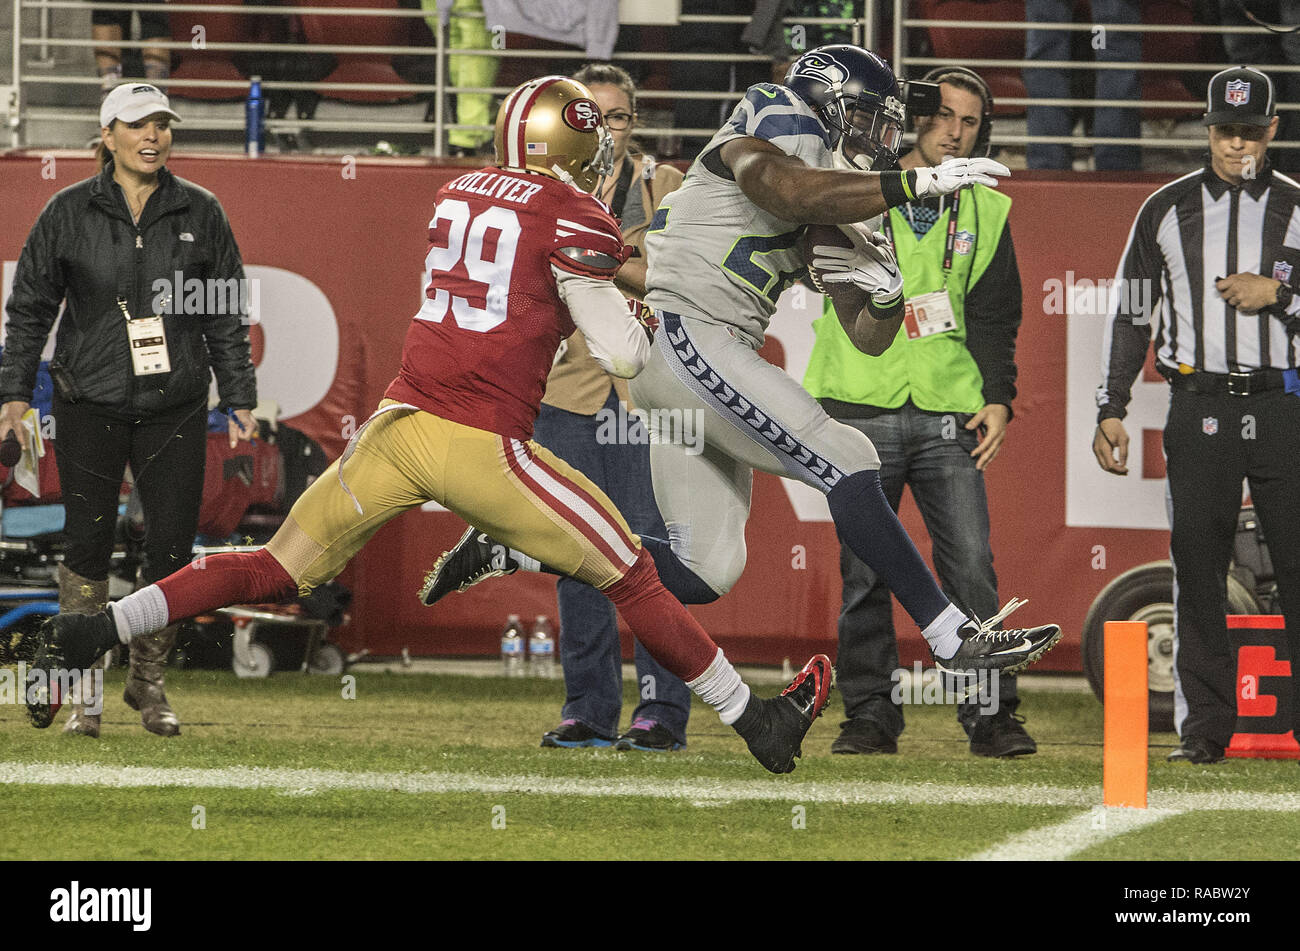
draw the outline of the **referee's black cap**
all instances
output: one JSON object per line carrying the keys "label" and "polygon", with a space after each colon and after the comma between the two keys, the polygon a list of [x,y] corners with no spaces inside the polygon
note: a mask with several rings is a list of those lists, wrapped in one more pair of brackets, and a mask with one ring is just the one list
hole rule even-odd
{"label": "referee's black cap", "polygon": [[1240,66],[1223,70],[1212,77],[1207,90],[1206,112],[1203,118],[1203,125],[1242,124],[1267,127],[1276,113],[1275,95],[1273,83],[1267,75],[1253,67]]}

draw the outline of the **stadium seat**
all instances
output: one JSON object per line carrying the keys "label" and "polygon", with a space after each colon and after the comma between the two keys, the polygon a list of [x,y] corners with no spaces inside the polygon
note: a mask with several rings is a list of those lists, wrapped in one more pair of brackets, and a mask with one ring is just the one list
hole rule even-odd
{"label": "stadium seat", "polygon": [[[408,46],[411,33],[411,22],[409,18],[314,15],[301,15],[300,20],[307,42],[315,44],[381,46]],[[338,66],[322,81],[328,83],[373,83],[396,84],[405,82],[392,67],[392,56],[371,54],[337,54]],[[411,100],[413,94],[403,92],[334,90],[322,93],[326,98],[348,102],[391,103]],[[399,0],[313,0],[313,5],[324,7],[369,7],[379,9],[400,9]]]}
{"label": "stadium seat", "polygon": [[[243,82],[247,79],[234,64],[234,52],[225,50],[194,49],[193,45],[200,36],[207,43],[252,42],[255,38],[255,26],[251,22],[254,18],[246,15],[225,13],[205,13],[193,11],[174,11],[169,13],[172,40],[192,44],[190,49],[173,51],[179,60],[171,74],[171,80],[234,80]],[[168,91],[175,97],[213,101],[231,101],[246,98],[246,89],[230,87],[193,87],[171,86]],[[242,0],[192,0],[202,4],[242,4]]]}
{"label": "stadium seat", "polygon": [[[1187,103],[1186,110],[1158,109],[1143,109],[1143,119],[1182,118],[1200,115],[1203,111],[1203,98],[1190,92],[1180,73],[1143,71],[1141,89],[1143,100],[1178,101]],[[1173,62],[1191,63],[1212,61],[1212,55],[1207,47],[1207,34],[1184,32],[1174,33],[1144,32],[1142,43],[1142,59],[1144,63]],[[1150,0],[1141,4],[1143,24],[1190,25],[1196,22],[1193,4],[1187,0]],[[1205,80],[1197,76],[1202,85]]]}
{"label": "stadium seat", "polygon": [[[962,28],[930,28],[928,32],[934,57],[959,65],[974,59],[1023,59],[1025,51],[1025,33],[1017,30],[998,30],[978,31]],[[1008,21],[1025,22],[1025,0],[920,0],[917,14],[920,18],[952,20],[969,22],[988,21]],[[1008,104],[1004,100],[1027,96],[1020,70],[1009,68],[978,68],[978,72],[989,85],[995,100],[995,115],[1023,115],[1024,105]]]}

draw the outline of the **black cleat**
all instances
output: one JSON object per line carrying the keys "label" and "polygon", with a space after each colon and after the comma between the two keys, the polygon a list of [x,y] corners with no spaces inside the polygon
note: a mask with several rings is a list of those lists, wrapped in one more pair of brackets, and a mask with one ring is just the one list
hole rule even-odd
{"label": "black cleat", "polygon": [[745,741],[752,755],[769,771],[778,774],[791,772],[795,769],[794,758],[801,756],[801,741],[827,705],[832,687],[833,669],[827,655],[818,654],[811,659],[783,692],[776,698],[762,699],[752,696],[745,710],[733,726]]}
{"label": "black cleat", "polygon": [[38,642],[34,658],[25,682],[25,700],[31,722],[38,729],[47,728],[67,698],[73,679],[88,669],[117,642],[116,627],[110,614],[105,610],[94,615],[74,614],[60,614],[43,622],[37,636]]}
{"label": "black cleat", "polygon": [[1058,625],[1051,624],[1027,629],[995,630],[996,624],[1028,601],[1012,598],[1003,609],[987,621],[969,621],[958,631],[962,639],[961,646],[953,657],[945,659],[935,658],[937,668],[948,673],[959,674],[975,669],[996,669],[1011,673],[1022,670],[1039,658],[1061,639],[1061,631]]}
{"label": "black cleat", "polygon": [[432,570],[427,574],[419,593],[420,602],[429,607],[452,591],[464,591],[476,584],[494,577],[509,575],[518,569],[518,563],[510,557],[508,549],[471,525],[454,547],[440,555]]}

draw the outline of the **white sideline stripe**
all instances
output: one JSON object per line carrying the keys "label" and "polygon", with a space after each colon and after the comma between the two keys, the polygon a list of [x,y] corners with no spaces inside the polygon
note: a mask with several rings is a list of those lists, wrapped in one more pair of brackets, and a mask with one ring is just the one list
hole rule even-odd
{"label": "white sideline stripe", "polygon": [[[302,791],[358,790],[421,793],[512,793],[598,797],[644,797],[708,802],[727,801],[789,801],[793,802],[980,805],[989,804],[1089,807],[1100,804],[1101,787],[985,786],[868,782],[803,783],[772,778],[766,781],[610,779],[595,780],[572,777],[515,774],[367,772],[251,767],[208,768],[113,766],[93,764],[0,762],[0,785],[52,785],[134,787],[232,788]],[[1205,810],[1262,811],[1300,811],[1300,793],[1161,793],[1150,794],[1152,810],[1117,810],[1138,815]]]}
{"label": "white sideline stripe", "polygon": [[1112,838],[1181,814],[1185,810],[1162,808],[1135,809],[1119,807],[1100,807],[1075,815],[1059,823],[1034,829],[1012,836],[991,848],[970,856],[971,861],[1058,861]]}
{"label": "white sideline stripe", "polygon": [[0,762],[0,785],[71,785],[76,786],[221,788],[330,791],[335,790],[396,791],[412,793],[508,793],[600,797],[641,797],[711,801],[786,801],[840,803],[990,804],[1005,803],[1086,806],[1100,798],[1100,791],[1050,787],[1026,787],[1016,790],[1000,787],[923,785],[863,782],[803,783],[782,781],[742,782],[719,780],[598,780],[517,774],[494,776],[475,773],[394,773],[248,767],[215,768],[108,766],[93,764]]}

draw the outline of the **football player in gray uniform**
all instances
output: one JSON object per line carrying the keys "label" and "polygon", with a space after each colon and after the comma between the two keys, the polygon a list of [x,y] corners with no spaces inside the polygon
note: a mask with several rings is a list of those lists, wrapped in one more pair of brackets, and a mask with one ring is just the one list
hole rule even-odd
{"label": "football player in gray uniform", "polygon": [[[650,251],[646,301],[661,320],[651,360],[631,385],[632,398],[648,413],[654,491],[671,540],[642,537],[668,590],[686,603],[706,603],[728,591],[743,571],[753,469],[801,481],[824,492],[839,536],[887,583],[922,631],[939,666],[949,670],[1024,669],[1061,638],[1058,625],[996,631],[996,624],[1023,602],[1014,599],[992,619],[969,619],[945,597],[883,495],[876,450],[862,432],[831,419],[798,382],[757,354],[779,296],[813,264],[822,282],[852,284],[867,298],[858,312],[837,314],[852,342],[866,353],[880,353],[893,340],[902,318],[902,281],[887,245],[872,234],[871,224],[891,206],[950,193],[971,182],[992,186],[1010,170],[989,158],[953,158],[934,168],[895,169],[905,116],[902,92],[889,64],[865,49],[836,44],[801,55],[780,84],[755,84],[654,215],[647,240]],[[436,563],[420,595],[429,605],[446,593],[522,567],[544,570],[472,530]],[[807,224],[837,224],[854,243],[853,251],[818,245],[807,263],[801,237]],[[703,446],[682,438],[685,421],[703,418]]]}

